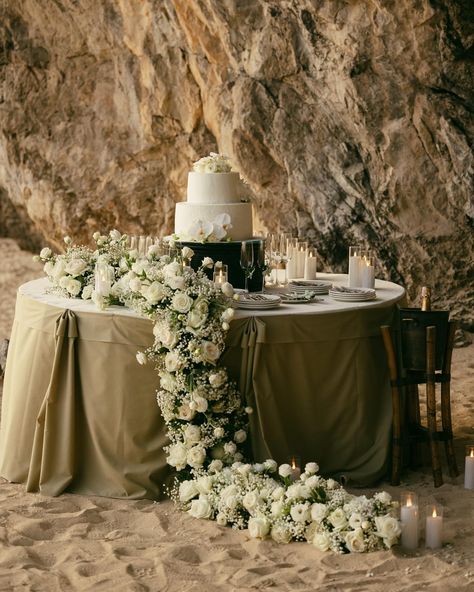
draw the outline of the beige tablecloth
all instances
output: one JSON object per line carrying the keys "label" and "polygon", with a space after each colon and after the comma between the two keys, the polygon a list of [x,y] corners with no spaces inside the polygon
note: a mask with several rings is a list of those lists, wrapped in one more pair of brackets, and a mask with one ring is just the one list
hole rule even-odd
{"label": "beige tablecloth", "polygon": [[[151,366],[139,367],[134,354],[152,343],[151,322],[123,308],[113,307],[101,313],[91,303],[59,298],[45,293],[45,279],[26,283],[19,291],[5,378],[0,435],[0,474],[10,481],[26,483],[28,490],[54,496],[64,491],[115,497],[158,498],[168,473],[163,448],[167,440],[155,397],[158,378]],[[379,326],[391,321],[395,305],[404,295],[404,289],[387,282],[377,282],[378,301],[367,303],[339,303],[326,298],[319,304],[293,305],[255,315],[239,312],[229,331],[228,348],[223,359],[249,403],[256,409],[251,419],[253,453],[257,461],[272,457],[282,463],[295,453],[304,461],[317,460],[324,475],[342,476],[361,486],[375,481],[385,472],[391,419],[390,389]],[[330,276],[335,283],[345,282],[344,276]]]}

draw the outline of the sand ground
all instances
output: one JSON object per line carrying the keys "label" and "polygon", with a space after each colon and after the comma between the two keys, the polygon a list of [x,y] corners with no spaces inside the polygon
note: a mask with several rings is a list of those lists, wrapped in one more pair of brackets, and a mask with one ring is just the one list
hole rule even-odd
{"label": "sand ground", "polygon": [[[383,482],[379,487],[389,490],[397,499],[401,490],[409,488],[417,491],[422,505],[435,500],[445,507],[445,545],[438,551],[421,549],[410,555],[398,548],[372,554],[342,556],[319,552],[305,542],[279,546],[271,542],[250,540],[244,533],[221,527],[212,522],[196,520],[175,510],[170,502],[131,501],[66,494],[57,498],[25,493],[23,485],[10,484],[0,478],[0,591],[137,591],[198,592],[264,590],[287,591],[346,591],[363,592],[474,591],[474,492],[463,489],[463,475],[453,480],[445,475],[445,484],[436,490],[433,486],[428,466],[421,471],[405,473],[402,485],[397,489]],[[454,351],[452,393],[454,427],[459,463],[463,468],[464,444],[474,440],[474,344]],[[0,311],[0,340],[9,336],[14,312],[15,294],[18,285],[41,274],[41,267],[32,262],[30,253],[22,252],[12,240],[0,239],[0,284],[2,299]]]}

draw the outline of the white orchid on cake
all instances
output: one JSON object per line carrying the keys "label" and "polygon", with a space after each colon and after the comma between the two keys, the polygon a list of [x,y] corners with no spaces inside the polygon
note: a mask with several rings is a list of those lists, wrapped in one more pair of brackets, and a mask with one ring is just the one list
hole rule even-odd
{"label": "white orchid on cake", "polygon": [[211,152],[209,156],[204,157],[200,159],[193,164],[193,171],[199,173],[227,173],[232,171],[232,166],[228,157],[212,152]]}
{"label": "white orchid on cake", "polygon": [[188,230],[184,237],[180,237],[181,240],[193,242],[216,242],[226,240],[230,240],[229,232],[232,228],[231,219],[230,215],[226,213],[218,214],[212,221],[197,220]]}

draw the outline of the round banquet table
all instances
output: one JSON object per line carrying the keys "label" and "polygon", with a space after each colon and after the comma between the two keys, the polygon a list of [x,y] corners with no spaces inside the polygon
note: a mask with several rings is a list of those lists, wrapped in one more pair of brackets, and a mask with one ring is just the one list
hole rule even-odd
{"label": "round banquet table", "polygon": [[[5,376],[0,433],[0,474],[9,481],[25,483],[28,490],[56,496],[65,491],[101,496],[157,499],[169,473],[163,448],[167,442],[165,428],[154,396],[159,380],[151,364],[139,367],[134,354],[153,343],[152,323],[123,307],[113,306],[101,312],[89,301],[61,298],[47,292],[48,280],[40,279],[26,283],[19,288]],[[316,460],[324,476],[345,477],[351,484],[371,485],[385,473],[391,424],[391,403],[388,373],[379,326],[391,323],[397,303],[405,297],[403,287],[376,279],[377,299],[369,302],[337,302],[326,296],[316,303],[283,305],[277,309],[261,311],[237,311],[227,338],[227,348],[222,359],[254,413],[250,415],[253,456],[257,462],[271,457],[281,463],[296,454],[304,462]],[[346,285],[347,276],[318,274],[318,278],[331,280],[336,285]]]}

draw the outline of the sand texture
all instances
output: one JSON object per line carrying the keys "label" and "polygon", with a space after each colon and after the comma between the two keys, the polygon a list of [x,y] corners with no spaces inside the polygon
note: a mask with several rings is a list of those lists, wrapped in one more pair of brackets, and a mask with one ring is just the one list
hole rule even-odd
{"label": "sand texture", "polygon": [[[421,549],[413,554],[406,554],[398,547],[388,551],[371,554],[342,556],[320,552],[306,543],[279,545],[272,542],[250,540],[244,532],[237,532],[211,522],[196,520],[175,510],[170,502],[131,501],[66,494],[57,498],[25,493],[24,485],[10,484],[0,478],[0,591],[136,591],[197,592],[262,590],[291,591],[417,592],[422,590],[467,592],[474,590],[474,492],[463,489],[463,475],[454,480],[444,475],[445,484],[437,489],[433,488],[429,465],[421,471],[405,472],[400,488],[390,487],[386,482],[379,485],[398,497],[401,490],[409,488],[419,493],[421,506],[435,500],[445,507],[445,546],[437,551]],[[452,403],[458,458],[463,468],[464,443],[474,440],[474,344],[454,351]],[[19,250],[13,241],[2,239],[0,245],[3,265],[0,271],[0,284],[3,302],[0,314],[0,341],[9,335],[14,312],[15,292],[18,285],[40,274],[40,268],[31,262],[31,254]]]}

